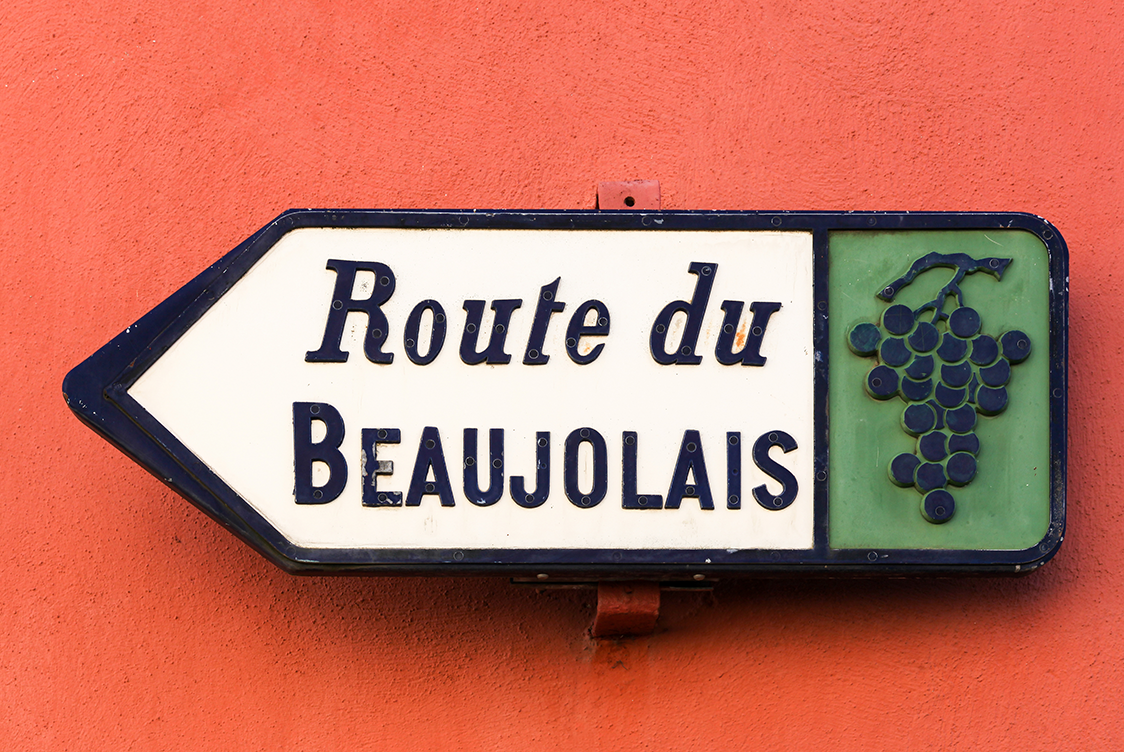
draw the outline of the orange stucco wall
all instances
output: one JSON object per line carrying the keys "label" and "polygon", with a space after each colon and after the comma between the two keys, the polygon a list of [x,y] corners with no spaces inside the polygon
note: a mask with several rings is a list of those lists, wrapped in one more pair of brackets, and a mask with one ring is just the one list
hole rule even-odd
{"label": "orange stucco wall", "polygon": [[[10,0],[0,7],[0,303],[4,380],[0,412],[3,500],[0,528],[0,738],[5,749],[829,749],[1124,749],[1124,516],[1122,504],[1124,273],[1124,15],[1115,3],[1004,0],[888,2],[585,2],[201,2]],[[657,178],[667,209],[801,209],[1016,210],[1042,214],[1061,228],[1072,252],[1069,533],[1059,556],[1042,571],[1017,580],[724,582],[710,595],[666,594],[656,634],[630,641],[591,641],[592,592],[522,590],[500,579],[296,579],[274,568],[72,418],[59,392],[66,371],[280,211],[292,207],[592,208],[598,180]]]}

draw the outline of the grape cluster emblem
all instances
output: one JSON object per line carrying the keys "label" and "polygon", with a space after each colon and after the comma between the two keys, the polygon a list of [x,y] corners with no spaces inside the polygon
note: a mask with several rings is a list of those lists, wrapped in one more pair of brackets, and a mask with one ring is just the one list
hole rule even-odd
{"label": "grape cluster emblem", "polygon": [[[1030,357],[1031,341],[1023,331],[1010,330],[996,338],[983,333],[980,312],[966,305],[959,284],[969,273],[984,272],[1000,280],[1011,259],[995,258],[975,259],[966,254],[931,253],[918,259],[903,276],[886,285],[876,296],[888,302],[921,274],[935,268],[952,268],[955,274],[933,299],[916,309],[898,303],[883,311],[880,324],[860,323],[850,330],[847,344],[856,355],[877,358],[877,364],[867,373],[865,390],[873,399],[887,401],[896,396],[906,404],[901,417],[901,429],[916,439],[915,450],[894,456],[888,467],[891,482],[904,488],[913,487],[922,495],[921,513],[930,523],[941,524],[953,518],[956,506],[950,487],[966,487],[976,476],[981,449],[976,431],[978,416],[997,416],[1007,409],[1011,367]],[[948,313],[944,312],[950,297],[956,304]]]}

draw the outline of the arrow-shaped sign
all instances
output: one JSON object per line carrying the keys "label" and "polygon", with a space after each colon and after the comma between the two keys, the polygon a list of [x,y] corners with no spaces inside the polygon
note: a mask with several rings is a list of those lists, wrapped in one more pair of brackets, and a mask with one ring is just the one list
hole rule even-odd
{"label": "arrow-shaped sign", "polygon": [[277,218],[73,370],[63,386],[67,402],[82,420],[277,564],[291,571],[444,572],[590,576],[681,576],[778,571],[1024,571],[1052,557],[1064,533],[1066,249],[1055,229],[1032,215],[708,212],[426,212],[293,210]]}

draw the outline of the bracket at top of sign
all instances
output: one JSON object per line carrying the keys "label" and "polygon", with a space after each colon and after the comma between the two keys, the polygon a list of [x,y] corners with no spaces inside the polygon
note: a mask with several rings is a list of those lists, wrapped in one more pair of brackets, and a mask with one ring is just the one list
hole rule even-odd
{"label": "bracket at top of sign", "polygon": [[628,210],[635,211],[652,210],[659,211],[661,207],[661,196],[659,180],[629,180],[627,181],[607,181],[598,183],[597,202],[597,208],[601,210]]}

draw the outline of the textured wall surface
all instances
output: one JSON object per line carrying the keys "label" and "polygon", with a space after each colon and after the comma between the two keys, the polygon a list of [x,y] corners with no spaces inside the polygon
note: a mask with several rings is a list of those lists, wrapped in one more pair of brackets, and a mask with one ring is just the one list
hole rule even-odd
{"label": "textured wall surface", "polygon": [[[1124,16],[1113,2],[1006,1],[829,2],[427,2],[10,0],[0,7],[0,304],[5,398],[0,403],[0,478],[5,492],[0,530],[0,735],[9,749],[672,749],[1124,749],[1124,513],[1121,504],[1124,386],[1121,381],[1124,281]],[[289,207],[593,208],[598,180],[657,178],[666,209],[1015,210],[1042,214],[1062,229],[1071,250],[1070,527],[1060,555],[1040,572],[1018,580],[724,582],[711,595],[667,594],[655,635],[621,643],[590,640],[591,592],[536,593],[497,579],[295,579],[274,568],[71,417],[60,395],[65,372],[269,219]]]}

